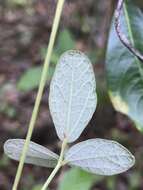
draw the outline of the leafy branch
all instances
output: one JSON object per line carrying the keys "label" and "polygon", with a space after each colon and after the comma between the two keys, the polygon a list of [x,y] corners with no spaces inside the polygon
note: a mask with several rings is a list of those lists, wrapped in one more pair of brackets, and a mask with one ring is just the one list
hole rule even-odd
{"label": "leafy branch", "polygon": [[143,62],[143,56],[133,45],[121,31],[120,17],[122,9],[123,9],[124,0],[118,0],[117,7],[115,11],[115,28],[118,36],[120,40],[124,45],[126,47],[127,47],[130,52],[134,55],[141,61]]}
{"label": "leafy branch", "polygon": [[[31,142],[27,153],[25,163],[33,164],[42,166],[47,167],[52,167],[54,168],[51,174],[48,178],[41,190],[46,190],[49,184],[52,180],[60,168],[66,164],[79,167],[91,173],[102,175],[113,175],[121,173],[126,171],[134,165],[135,159],[133,155],[124,147],[120,144],[116,142],[111,140],[101,139],[90,139],[76,144],[69,148],[67,148],[65,152],[66,145],[77,140],[85,128],[92,116],[96,108],[97,103],[96,84],[94,73],[91,62],[84,54],[80,52],[75,50],[71,50],[64,53],[60,58],[55,70],[50,87],[49,100],[49,106],[58,137],[62,142],[62,146],[60,156],[42,146],[35,143]],[[4,145],[4,150],[7,155],[11,158],[15,160],[19,161],[19,155],[21,154],[24,141],[23,139],[11,139],[6,141]]]}
{"label": "leafy branch", "polygon": [[[13,190],[17,190],[24,163],[37,165],[45,167],[52,167],[54,168],[41,190],[46,190],[49,184],[62,166],[66,164],[79,167],[88,172],[96,174],[109,176],[125,172],[133,166],[135,162],[134,156],[122,145],[115,141],[97,138],[95,139],[90,139],[76,144],[66,150],[66,145],[75,141],[78,139],[92,117],[97,105],[96,82],[92,65],[88,57],[81,52],[80,51],[72,50],[65,52],[60,58],[58,62],[50,85],[49,100],[49,106],[52,118],[56,129],[57,135],[62,142],[62,146],[60,155],[58,155],[46,148],[42,146],[30,141],[38,113],[41,100],[47,77],[47,73],[57,31],[63,6],[65,0],[58,0],[57,8],[52,30],[48,49],[44,64],[41,80],[36,100],[27,135],[26,140],[20,139],[11,139],[5,142],[4,147],[5,153],[11,158],[20,162],[14,183]],[[119,1],[118,8],[119,9],[118,14],[116,12],[116,22],[118,31],[122,39],[122,33],[120,33],[120,25],[118,21],[122,7],[124,1]],[[126,38],[123,37],[123,41],[126,43]],[[132,51],[132,46],[129,45]]]}

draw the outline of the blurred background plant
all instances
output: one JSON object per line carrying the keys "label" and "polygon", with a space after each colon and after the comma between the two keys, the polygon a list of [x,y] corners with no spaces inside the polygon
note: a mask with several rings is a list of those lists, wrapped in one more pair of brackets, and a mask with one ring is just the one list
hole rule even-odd
{"label": "blurred background plant", "polygon": [[[108,33],[114,8],[115,1],[111,0],[88,0],[84,2],[81,0],[67,0],[65,4],[60,27],[52,57],[47,80],[47,86],[42,100],[40,112],[36,126],[32,138],[33,141],[48,147],[54,151],[58,152],[59,143],[58,143],[48,107],[48,101],[49,83],[59,56],[65,51],[69,49],[78,49],[85,52],[92,61],[96,76],[97,82],[98,104],[98,108],[91,121],[86,129],[78,141],[97,137],[113,139],[118,141],[130,149],[136,155],[136,166],[127,172],[117,176],[111,177],[103,177],[89,174],[76,168],[72,169],[66,168],[62,170],[50,186],[50,190],[81,190],[128,190],[143,190],[143,165],[142,161],[143,155],[143,136],[134,127],[132,122],[125,116],[115,111],[112,106],[107,94],[107,89],[105,77],[105,55],[107,43]],[[0,94],[0,162],[0,190],[6,190],[11,189],[16,171],[17,163],[8,159],[3,153],[3,143],[9,138],[24,138],[27,130],[27,126],[32,110],[41,73],[42,65],[48,41],[51,28],[57,0],[33,0],[29,1],[25,0],[0,0]],[[29,165],[26,165],[24,169],[20,187],[21,190],[25,190],[29,189],[36,190],[40,190],[41,185],[52,170]],[[142,1],[136,0],[137,5],[143,8]]]}

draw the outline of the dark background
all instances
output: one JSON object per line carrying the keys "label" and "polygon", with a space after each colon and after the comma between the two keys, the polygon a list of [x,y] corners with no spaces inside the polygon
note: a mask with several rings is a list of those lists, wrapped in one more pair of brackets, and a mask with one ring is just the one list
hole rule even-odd
{"label": "dark background", "polygon": [[[26,72],[34,68],[39,68],[43,63],[46,48],[48,43],[57,0],[35,0],[31,1],[21,0],[1,0],[0,3],[0,190],[10,190],[13,182],[17,167],[17,163],[8,159],[3,153],[3,145],[6,140],[10,138],[25,138],[29,121],[32,111],[37,91],[36,85],[28,90],[20,86],[21,79]],[[129,149],[136,156],[136,165],[126,173],[113,177],[106,177],[94,182],[92,189],[95,190],[143,190],[143,137],[135,128],[130,120],[125,116],[115,111],[112,106],[108,97],[106,83],[104,66],[105,62],[105,55],[109,29],[112,15],[114,10],[115,0],[66,0],[63,12],[57,39],[54,51],[57,58],[61,54],[59,48],[66,48],[66,43],[88,54],[93,64],[96,76],[97,82],[98,104],[97,109],[91,121],[78,141],[98,137],[117,140]],[[32,138],[33,141],[50,148],[53,151],[59,152],[60,144],[55,131],[49,111],[48,102],[49,84],[50,80],[48,80],[42,101],[38,118]],[[35,190],[39,189],[38,185],[43,183],[52,170],[29,165],[25,165],[22,176],[19,189],[24,190],[30,189]],[[62,179],[67,168],[64,168],[50,185],[51,190],[58,189],[58,185]],[[25,87],[30,84],[31,80],[27,78],[24,82]],[[56,62],[53,57],[50,67],[54,68]],[[66,33],[68,37],[64,38],[59,36]],[[138,5],[142,7],[141,1],[137,1]]]}

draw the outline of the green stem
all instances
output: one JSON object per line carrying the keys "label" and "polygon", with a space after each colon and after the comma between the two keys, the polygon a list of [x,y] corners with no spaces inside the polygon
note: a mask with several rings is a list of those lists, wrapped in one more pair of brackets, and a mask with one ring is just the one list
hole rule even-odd
{"label": "green stem", "polygon": [[54,44],[57,32],[59,24],[62,11],[64,3],[65,0],[58,0],[56,11],[55,15],[52,29],[50,38],[48,47],[47,52],[44,63],[41,79],[39,86],[39,87],[35,103],[33,111],[29,125],[27,134],[26,139],[22,153],[19,165],[17,171],[14,183],[12,190],[17,190],[18,185],[19,183],[23,168],[26,155],[29,145],[32,134],[36,121],[39,110],[39,108],[43,93],[46,82],[47,77],[47,73],[49,66],[51,56],[53,49]]}
{"label": "green stem", "polygon": [[41,190],[46,190],[48,186],[58,171],[63,164],[64,155],[64,151],[66,147],[67,142],[66,138],[63,142],[61,151],[60,156],[58,162],[56,166],[52,172],[43,186]]}

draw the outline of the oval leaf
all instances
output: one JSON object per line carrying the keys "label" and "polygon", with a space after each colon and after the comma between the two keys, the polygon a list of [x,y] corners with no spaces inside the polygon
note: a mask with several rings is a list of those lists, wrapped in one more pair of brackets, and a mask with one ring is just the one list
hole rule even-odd
{"label": "oval leaf", "polygon": [[77,144],[70,148],[67,152],[65,156],[65,161],[72,165],[78,166],[85,170],[90,172],[93,173],[101,175],[113,175],[121,173],[127,170],[134,165],[135,160],[133,155],[124,147],[118,143],[114,141],[102,139],[92,139]]}
{"label": "oval leaf", "polygon": [[66,137],[68,142],[72,142],[76,140],[80,135],[88,123],[92,116],[95,110],[97,101],[95,89],[96,89],[95,78],[92,66],[89,59],[82,53],[78,51],[68,51],[62,55],[57,65],[51,84],[50,88],[49,103],[51,113],[56,129],[58,136],[62,141]]}
{"label": "oval leaf", "polygon": [[[57,163],[58,158],[60,158],[56,154],[44,147],[40,145],[33,142],[30,142],[29,148],[26,156],[25,163],[32,164],[45,167],[55,167]],[[14,160],[19,161],[25,141],[26,140],[20,139],[10,139],[6,141],[4,145],[4,151],[7,156]]]}
{"label": "oval leaf", "polygon": [[[128,50],[120,41],[115,31],[114,25],[112,25],[110,34],[109,39],[107,51],[107,62],[106,67],[109,92],[111,99],[116,110],[121,112],[127,115],[135,122],[137,127],[143,131],[143,64],[134,56]],[[131,0],[129,3],[125,5],[125,12],[122,12],[121,19],[121,27],[122,31],[134,45],[134,47],[143,52],[143,14],[133,3]]]}

